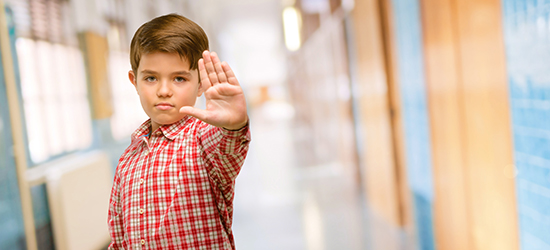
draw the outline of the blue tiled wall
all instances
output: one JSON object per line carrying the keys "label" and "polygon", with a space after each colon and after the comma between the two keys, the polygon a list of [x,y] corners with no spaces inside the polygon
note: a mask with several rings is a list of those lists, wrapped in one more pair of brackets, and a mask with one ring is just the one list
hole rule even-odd
{"label": "blue tiled wall", "polygon": [[517,200],[521,250],[527,250],[550,249],[550,0],[502,0],[503,18],[510,94],[515,163],[518,171],[516,182]]}
{"label": "blue tiled wall", "polygon": [[408,180],[413,191],[415,215],[420,250],[430,250],[434,249],[432,214],[433,193],[430,138],[425,83],[424,77],[422,35],[420,13],[418,0],[393,0],[395,31],[397,41],[398,69],[404,125],[407,169]]}

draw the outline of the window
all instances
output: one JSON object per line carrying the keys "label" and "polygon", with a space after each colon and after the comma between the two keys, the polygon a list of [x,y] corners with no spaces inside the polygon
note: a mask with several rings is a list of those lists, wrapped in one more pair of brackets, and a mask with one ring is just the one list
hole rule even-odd
{"label": "window", "polygon": [[129,57],[129,53],[124,51],[129,42],[124,35],[124,25],[119,21],[112,21],[108,35],[109,49],[109,59],[108,63],[109,77],[109,81],[111,86],[113,105],[113,114],[110,121],[113,138],[117,140],[128,138],[135,129],[148,118],[141,107],[139,99],[135,89],[129,80],[128,76],[128,72],[131,68]]}
{"label": "window", "polygon": [[21,79],[21,85],[25,115],[29,149],[31,160],[35,163],[42,162],[52,157],[63,153],[85,148],[91,144],[92,138],[90,111],[87,96],[86,78],[82,55],[78,48],[47,42],[49,41],[34,40],[26,38],[18,38],[16,43]]}
{"label": "window", "polygon": [[85,68],[82,54],[79,49],[75,30],[71,26],[72,22],[68,17],[68,2],[60,0],[30,0],[26,1],[8,1],[14,11],[14,18],[17,34],[16,48],[17,54],[25,120],[30,158],[33,166],[59,155],[89,147],[92,141],[92,135],[90,109],[88,101]]}
{"label": "window", "polygon": [[139,97],[136,92],[128,77],[128,72],[131,68],[130,66],[128,53],[111,51],[109,57],[109,75],[113,97],[113,114],[111,118],[111,127],[113,138],[119,140],[127,137],[142,123],[148,118],[142,109],[140,104]]}

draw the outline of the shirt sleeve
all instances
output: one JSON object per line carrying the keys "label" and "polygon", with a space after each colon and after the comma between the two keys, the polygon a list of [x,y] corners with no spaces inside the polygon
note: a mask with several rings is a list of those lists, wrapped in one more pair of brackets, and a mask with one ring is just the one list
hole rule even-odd
{"label": "shirt sleeve", "polygon": [[250,132],[248,123],[245,127],[234,131],[220,128],[204,123],[200,133],[201,145],[203,148],[204,156],[211,167],[209,170],[210,177],[224,188],[234,183],[235,179],[240,171],[248,151],[250,139]]}
{"label": "shirt sleeve", "polygon": [[120,179],[118,173],[116,173],[111,193],[108,215],[108,221],[109,231],[111,238],[111,242],[107,250],[115,250],[124,249],[123,244],[124,235],[124,231],[122,213],[122,208],[120,202]]}

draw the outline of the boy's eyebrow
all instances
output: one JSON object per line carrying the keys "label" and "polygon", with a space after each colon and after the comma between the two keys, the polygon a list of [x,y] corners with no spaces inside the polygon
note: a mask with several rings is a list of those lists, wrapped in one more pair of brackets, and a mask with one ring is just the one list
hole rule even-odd
{"label": "boy's eyebrow", "polygon": [[149,70],[143,70],[139,73],[144,74],[153,74],[157,73],[157,72]]}
{"label": "boy's eyebrow", "polygon": [[178,72],[173,72],[173,75],[189,75],[190,77],[191,73],[188,71],[176,71]]}
{"label": "boy's eyebrow", "polygon": [[[188,71],[175,71],[177,72],[173,72],[172,75],[187,75],[191,76],[192,74]],[[154,74],[158,73],[156,71],[148,70],[143,70],[142,69],[141,74]]]}

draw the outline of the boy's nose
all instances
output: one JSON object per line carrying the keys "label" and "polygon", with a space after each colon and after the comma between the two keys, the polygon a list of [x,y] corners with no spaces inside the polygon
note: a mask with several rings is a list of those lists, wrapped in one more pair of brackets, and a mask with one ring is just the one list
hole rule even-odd
{"label": "boy's nose", "polygon": [[172,91],[170,85],[170,83],[166,81],[161,81],[159,85],[159,87],[157,91],[157,96],[160,97],[171,97],[172,95]]}

